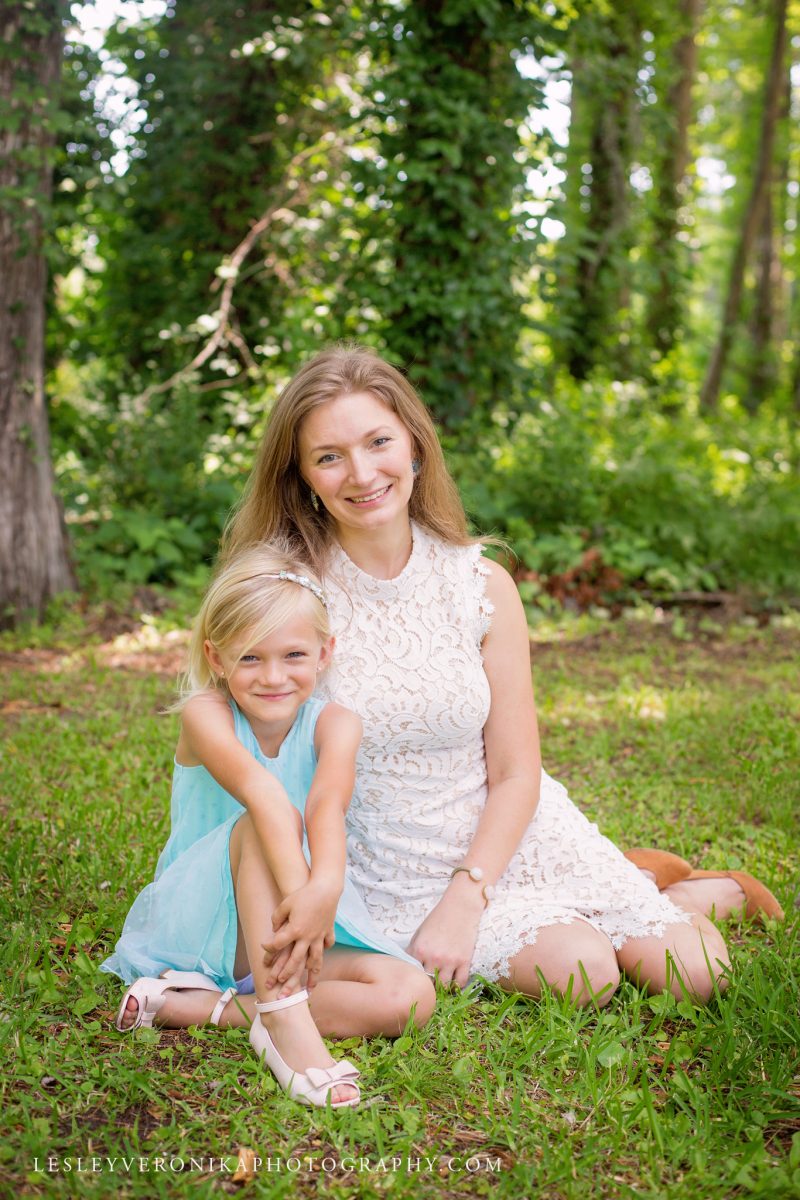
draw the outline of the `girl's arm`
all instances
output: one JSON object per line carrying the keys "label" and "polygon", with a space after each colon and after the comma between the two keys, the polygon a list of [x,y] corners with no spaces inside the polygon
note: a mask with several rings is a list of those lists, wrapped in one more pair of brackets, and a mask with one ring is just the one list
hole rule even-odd
{"label": "girl's arm", "polygon": [[309,875],[299,834],[299,816],[278,779],[259,763],[236,737],[232,711],[224,698],[213,694],[201,694],[191,698],[184,708],[177,757],[183,765],[203,765],[220,785],[246,809],[252,821],[266,861],[282,895],[295,891],[307,882]]}
{"label": "girl's arm", "polygon": [[495,609],[491,627],[482,645],[485,672],[491,688],[491,708],[484,730],[489,793],[472,842],[463,857],[463,865],[481,867],[484,875],[479,884],[461,871],[450,881],[440,901],[417,930],[408,948],[428,971],[438,970],[441,981],[466,985],[479,922],[485,907],[482,887],[495,884],[507,866],[535,812],[539,797],[541,766],[538,731],[531,678],[529,638],[526,617],[516,586],[507,571],[488,559],[490,571],[486,592]]}
{"label": "girl's arm", "polygon": [[[361,721],[355,714],[339,705],[330,703],[322,711],[316,724],[315,739],[317,766],[306,803],[305,818],[311,862],[310,879],[302,890],[286,897],[272,917],[276,934],[269,946],[275,952],[294,942],[295,947],[289,960],[275,976],[276,981],[284,982],[296,967],[295,959],[302,955],[303,931],[315,924],[327,929],[324,945],[333,945],[333,926],[337,904],[343,890],[346,856],[344,817],[354,789],[356,755],[362,734]],[[309,955],[309,970],[313,972],[317,963],[316,956]]]}

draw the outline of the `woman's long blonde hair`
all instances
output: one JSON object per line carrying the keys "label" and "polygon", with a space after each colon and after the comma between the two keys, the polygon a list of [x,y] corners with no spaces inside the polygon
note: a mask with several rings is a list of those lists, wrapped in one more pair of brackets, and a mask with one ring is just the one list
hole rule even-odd
{"label": "woman's long blonde hair", "polygon": [[279,395],[269,419],[244,495],[223,536],[222,551],[224,558],[265,540],[285,539],[295,552],[309,560],[321,574],[334,538],[332,523],[324,507],[313,508],[311,490],[300,474],[298,437],[301,424],[309,413],[326,402],[355,393],[366,392],[381,400],[401,421],[411,436],[414,454],[419,464],[409,507],[411,518],[452,545],[472,544],[461,499],[446,466],[431,415],[404,376],[372,350],[354,345],[340,345],[322,351],[305,364]]}
{"label": "woman's long blonde hair", "polygon": [[287,572],[306,579],[321,591],[319,580],[311,569],[295,555],[285,543],[274,542],[249,548],[230,557],[221,565],[208,588],[193,627],[189,646],[187,671],[181,681],[180,697],[173,709],[181,709],[194,694],[216,690],[228,696],[227,684],[212,669],[204,651],[207,640],[222,654],[247,638],[248,645],[239,645],[242,654],[299,614],[307,618],[323,643],[331,636],[326,607],[311,588],[292,580],[279,578],[281,572]]}

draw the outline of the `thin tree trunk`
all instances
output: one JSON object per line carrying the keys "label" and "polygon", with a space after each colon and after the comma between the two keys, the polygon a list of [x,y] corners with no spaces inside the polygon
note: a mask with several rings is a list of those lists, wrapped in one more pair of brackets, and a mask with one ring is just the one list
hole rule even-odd
{"label": "thin tree trunk", "polygon": [[641,31],[636,10],[621,13],[612,11],[607,15],[590,14],[579,32],[572,65],[573,90],[568,173],[569,194],[580,197],[571,218],[576,224],[578,241],[565,243],[565,249],[572,257],[565,309],[567,332],[564,355],[571,374],[578,380],[587,377],[602,354],[610,366],[625,371],[628,347],[617,326],[620,312],[629,296],[628,257],[630,238],[630,171],[633,152],[637,73],[639,68]]}
{"label": "thin tree trunk", "polygon": [[38,4],[32,28],[30,7],[18,3],[2,13],[3,42],[12,51],[0,58],[0,100],[6,109],[21,116],[16,129],[10,121],[0,133],[0,188],[21,189],[23,203],[6,202],[0,209],[0,278],[4,283],[0,312],[0,627],[14,624],[26,611],[40,614],[47,601],[58,592],[74,587],[60,508],[55,494],[44,389],[44,326],[46,266],[42,248],[43,228],[42,210],[50,200],[52,175],[49,153],[53,138],[52,110],[58,94],[62,55],[64,5],[57,0]]}
{"label": "thin tree trunk", "polygon": [[751,352],[750,359],[749,386],[744,401],[750,411],[755,411],[777,386],[779,365],[778,346],[785,335],[786,315],[785,286],[782,265],[783,238],[786,216],[786,200],[789,175],[789,128],[791,93],[791,55],[788,54],[784,74],[780,118],[781,131],[765,199],[761,225],[757,237],[755,250],[756,278],[754,301],[750,321]]}
{"label": "thin tree trunk", "polygon": [[652,260],[655,268],[655,282],[650,301],[647,322],[651,343],[660,356],[668,354],[673,346],[680,328],[684,306],[682,300],[682,248],[678,240],[680,229],[680,210],[683,203],[689,159],[689,132],[693,109],[693,91],[697,66],[697,36],[703,0],[681,0],[676,24],[681,33],[673,47],[673,81],[665,96],[666,111],[671,120],[659,166],[653,222],[654,228]]}
{"label": "thin tree trunk", "polygon": [[715,406],[739,316],[746,269],[762,217],[772,173],[776,132],[779,120],[784,83],[784,69],[787,47],[787,0],[774,0],[775,30],[772,51],[766,81],[765,97],[758,152],[752,188],[743,219],[739,238],[732,261],[718,339],[711,357],[700,397],[701,404],[705,409]]}
{"label": "thin tree trunk", "polygon": [[776,279],[776,270],[780,263],[776,250],[773,186],[771,181],[763,203],[762,219],[755,243],[755,257],[757,273],[753,308],[750,326],[750,358],[749,385],[744,399],[746,407],[751,411],[755,410],[771,391],[775,381],[774,338],[775,308],[775,290],[779,283]]}

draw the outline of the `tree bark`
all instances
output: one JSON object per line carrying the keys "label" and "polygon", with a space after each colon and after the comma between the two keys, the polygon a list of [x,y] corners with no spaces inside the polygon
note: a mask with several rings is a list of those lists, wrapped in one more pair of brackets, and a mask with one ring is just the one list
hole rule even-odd
{"label": "tree bark", "polygon": [[0,277],[2,284],[0,318],[0,627],[12,626],[26,613],[40,614],[51,596],[75,586],[50,457],[49,426],[44,391],[44,333],[47,272],[43,250],[44,210],[50,200],[52,181],[50,154],[54,136],[52,116],[58,96],[62,54],[64,5],[56,0],[34,6],[13,5],[2,13],[3,42],[12,50],[0,59],[0,102],[12,119],[0,124],[0,196],[7,187],[17,193],[0,201]]}
{"label": "tree bark", "polygon": [[774,0],[774,37],[767,76],[758,152],[752,188],[744,214],[740,234],[732,261],[719,335],[711,357],[700,396],[701,407],[710,408],[716,405],[726,364],[740,313],[745,271],[763,215],[772,176],[776,132],[780,115],[784,84],[787,43],[787,0]]}
{"label": "tree bark", "polygon": [[689,132],[693,108],[692,98],[697,66],[697,34],[703,0],[680,0],[678,20],[679,36],[673,47],[673,78],[664,100],[670,123],[658,166],[652,259],[655,270],[655,282],[650,301],[647,321],[651,344],[659,356],[667,355],[674,345],[681,326],[683,310],[681,280],[685,271],[678,236],[681,227],[680,210],[685,198],[686,176],[689,163]]}
{"label": "tree bark", "polygon": [[640,66],[641,28],[637,5],[630,10],[609,12],[600,16],[592,12],[577,26],[571,68],[573,80],[567,191],[573,198],[569,218],[576,226],[576,239],[565,239],[564,250],[570,262],[563,310],[566,329],[564,356],[571,375],[578,380],[587,377],[602,355],[606,364],[625,373],[629,369],[627,340],[618,328],[620,310],[626,307],[629,293],[630,209],[630,174],[634,141],[637,72]]}
{"label": "tree bark", "polygon": [[756,278],[754,301],[750,319],[751,350],[748,392],[744,402],[752,412],[770,395],[778,383],[779,342],[784,334],[785,314],[784,280],[782,266],[782,232],[785,228],[786,210],[785,199],[788,187],[790,160],[788,129],[791,97],[791,55],[787,55],[779,122],[786,136],[778,138],[778,146],[767,187],[760,227],[757,236],[755,252]]}

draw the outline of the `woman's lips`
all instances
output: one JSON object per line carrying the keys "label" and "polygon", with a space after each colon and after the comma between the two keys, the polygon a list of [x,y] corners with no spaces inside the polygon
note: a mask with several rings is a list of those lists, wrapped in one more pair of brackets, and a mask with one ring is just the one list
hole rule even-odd
{"label": "woman's lips", "polygon": [[370,504],[382,498],[389,490],[392,485],[387,485],[384,487],[376,490],[363,496],[357,497],[348,497],[347,501],[358,506]]}

